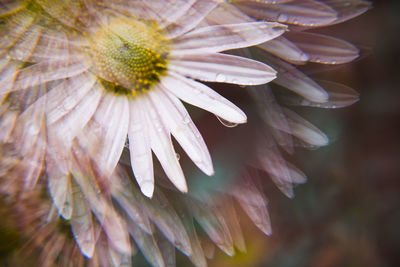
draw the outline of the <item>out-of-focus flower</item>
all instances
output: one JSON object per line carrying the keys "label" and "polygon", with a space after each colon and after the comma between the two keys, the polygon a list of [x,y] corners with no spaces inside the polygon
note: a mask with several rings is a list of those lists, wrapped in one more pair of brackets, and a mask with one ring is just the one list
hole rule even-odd
{"label": "out-of-focus flower", "polygon": [[[292,184],[305,182],[305,174],[284,159],[280,147],[291,154],[295,145],[320,146],[328,144],[328,137],[284,105],[297,105],[330,108],[346,106],[358,100],[357,92],[347,87],[329,82],[317,84],[294,66],[311,62],[329,64],[347,63],[358,56],[358,50],[348,42],[307,31],[313,28],[339,23],[362,13],[369,7],[365,1],[320,0],[234,1],[201,0],[161,1],[26,0],[2,2],[0,6],[0,31],[5,37],[0,42],[0,142],[0,193],[16,197],[15,208],[20,207],[17,214],[35,214],[21,225],[21,230],[31,237],[30,246],[43,249],[43,264],[78,265],[88,260],[77,254],[79,248],[93,266],[131,265],[131,256],[139,250],[153,266],[175,265],[175,246],[197,266],[206,266],[206,258],[212,257],[215,245],[229,255],[246,250],[233,199],[239,204],[258,228],[268,235],[271,231],[266,198],[254,175],[247,172],[228,186],[184,194],[188,188],[172,142],[171,134],[195,164],[208,176],[214,173],[210,155],[200,134],[180,100],[216,114],[223,123],[246,123],[246,116],[240,109],[199,81],[245,85],[256,104],[263,121],[255,153],[255,165],[266,171],[281,190],[289,197],[293,196]],[[159,175],[155,188],[152,150],[166,173]],[[275,83],[297,94],[281,93],[264,84],[274,79]],[[172,188],[164,175],[174,184]]]}
{"label": "out-of-focus flower", "polygon": [[[352,104],[358,100],[358,93],[351,88],[342,84],[326,81],[314,81],[298,69],[295,65],[303,65],[309,62],[328,65],[336,65],[350,62],[359,56],[359,51],[355,46],[346,41],[319,33],[313,33],[312,30],[346,21],[363,13],[370,8],[370,2],[359,0],[344,1],[340,0],[292,0],[272,1],[233,0],[227,1],[214,10],[207,18],[210,24],[226,21],[232,22],[262,20],[283,23],[288,26],[288,30],[282,35],[248,50],[237,53],[254,58],[270,65],[277,71],[277,78],[270,84],[247,88],[256,105],[264,124],[260,132],[256,160],[252,164],[262,169],[270,175],[272,179],[282,192],[289,197],[293,197],[293,184],[304,183],[307,177],[297,168],[285,160],[280,148],[292,155],[295,146],[316,147],[327,145],[329,141],[328,137],[316,127],[289,108],[291,106],[303,106],[323,108],[341,108]],[[282,90],[284,87],[290,91]]]}

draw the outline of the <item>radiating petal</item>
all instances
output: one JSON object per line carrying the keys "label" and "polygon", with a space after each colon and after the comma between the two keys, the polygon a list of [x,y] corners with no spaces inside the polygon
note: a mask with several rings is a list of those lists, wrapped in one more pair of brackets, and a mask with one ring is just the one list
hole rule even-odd
{"label": "radiating petal", "polygon": [[309,58],[307,54],[305,53],[298,47],[296,45],[285,38],[281,36],[279,36],[279,37],[259,45],[258,47],[275,55],[287,61],[297,64],[301,64],[306,62]]}
{"label": "radiating petal", "polygon": [[160,90],[149,93],[154,105],[167,129],[176,139],[188,155],[199,168],[208,175],[213,175],[214,172],[209,152],[200,133],[194,124],[182,103],[172,95],[168,95],[165,91]]}
{"label": "radiating petal", "polygon": [[143,102],[143,106],[146,111],[146,122],[150,140],[151,147],[153,151],[171,182],[182,192],[187,192],[187,184],[180,165],[177,159],[176,153],[173,147],[170,135],[166,127],[161,120],[159,115],[156,111],[152,103],[147,98],[142,98]]}
{"label": "radiating petal", "polygon": [[272,57],[265,54],[262,54],[262,58],[278,72],[278,77],[274,81],[274,83],[281,85],[311,101],[319,103],[323,103],[327,101],[329,96],[327,92],[315,82],[300,71],[295,67],[277,58]]}
{"label": "radiating petal", "polygon": [[319,80],[318,83],[329,93],[329,98],[326,102],[322,103],[318,103],[312,102],[306,99],[299,97],[292,96],[285,98],[285,103],[292,105],[306,106],[322,108],[339,108],[346,107],[353,104],[359,100],[359,93],[353,89],[345,85],[333,82],[327,81],[323,81]]}
{"label": "radiating petal", "polygon": [[92,120],[96,123],[99,128],[89,129],[95,132],[99,130],[98,135],[102,142],[97,155],[93,155],[101,169],[104,171],[106,176],[111,174],[116,166],[119,160],[126,140],[129,123],[129,106],[127,98],[123,96],[115,96],[106,94],[96,111]]}
{"label": "radiating petal", "polygon": [[191,211],[193,215],[196,220],[214,243],[223,251],[230,256],[234,256],[234,251],[232,238],[227,225],[224,218],[213,207],[209,205],[205,205],[201,203],[192,201],[186,201],[185,203]]}
{"label": "radiating petal", "polygon": [[209,26],[196,29],[174,40],[174,50],[170,52],[172,56],[191,54],[219,52],[226,50],[252,46],[268,41],[284,33],[287,27],[279,23],[265,22],[251,22],[247,23],[243,23],[219,25]]}
{"label": "radiating petal", "polygon": [[286,36],[293,42],[303,51],[309,56],[309,61],[318,63],[331,64],[340,64],[349,62],[357,58],[359,54],[359,50],[353,45],[343,40],[321,34],[301,32],[290,32],[284,36]]}
{"label": "radiating petal", "polygon": [[257,19],[277,21],[277,22],[309,26],[326,25],[337,19],[337,14],[334,9],[320,2],[312,0],[294,0],[279,4],[267,4],[262,1],[240,1],[234,4],[245,13]]}
{"label": "radiating petal", "polygon": [[146,121],[144,106],[141,103],[140,98],[135,101],[130,103],[130,120],[128,132],[129,140],[129,145],[131,164],[134,174],[143,194],[151,198],[154,190],[154,176],[151,146],[148,127]]}
{"label": "radiating petal", "polygon": [[92,218],[90,210],[89,205],[79,188],[77,184],[73,182],[72,185],[73,207],[73,211],[70,222],[71,224],[71,229],[74,235],[74,237],[82,253],[87,257],[91,258],[93,255],[96,241],[94,235],[93,225]]}
{"label": "radiating petal", "polygon": [[[194,2],[191,7],[178,18],[173,21],[171,21],[165,29],[169,38],[175,38],[194,28],[197,25],[208,15],[210,11],[214,9],[217,5],[218,0],[202,0],[200,1],[192,1]],[[188,2],[187,0],[183,2]],[[166,12],[161,12],[164,13]]]}
{"label": "radiating petal", "polygon": [[253,182],[250,176],[247,175],[244,177],[245,181],[235,188],[231,193],[239,203],[243,209],[258,228],[266,234],[270,236],[272,232],[270,219],[267,207],[267,201],[264,196],[257,188]]}
{"label": "radiating petal", "polygon": [[54,204],[57,208],[59,213],[63,218],[67,220],[71,218],[73,211],[73,200],[71,184],[70,177],[69,175],[61,172],[57,167],[55,163],[49,164],[52,161],[46,156],[46,163],[48,163],[47,167],[48,181],[48,188]]}
{"label": "radiating petal", "polygon": [[179,98],[188,103],[213,113],[227,121],[234,123],[245,123],[247,119],[245,114],[240,109],[208,87],[191,79],[188,79],[178,74],[170,72],[170,74],[162,79],[161,83],[165,89],[177,96]]}
{"label": "radiating petal", "polygon": [[144,232],[138,227],[132,223],[128,224],[128,229],[130,233],[135,241],[137,245],[147,260],[154,266],[162,267],[166,265],[165,264],[161,253],[157,244],[157,240],[154,240],[153,236],[148,234]]}
{"label": "radiating petal", "polygon": [[25,89],[48,82],[60,79],[67,78],[77,75],[87,70],[90,66],[81,58],[76,58],[69,61],[61,60],[56,60],[37,63],[22,69],[18,72],[14,82],[14,77],[11,77],[2,82],[0,85],[2,88],[4,83],[12,83],[13,85],[12,89],[9,91],[13,91]]}
{"label": "radiating petal", "polygon": [[288,109],[284,109],[285,113],[287,117],[291,130],[291,134],[297,137],[303,141],[314,146],[324,146],[328,144],[329,140],[327,136],[313,125],[294,112]]}
{"label": "radiating petal", "polygon": [[276,72],[270,67],[260,62],[236,56],[216,53],[212,53],[210,54],[188,55],[172,59],[169,64],[169,69],[182,75],[204,81],[230,83],[244,85],[254,85],[267,83],[276,78]]}

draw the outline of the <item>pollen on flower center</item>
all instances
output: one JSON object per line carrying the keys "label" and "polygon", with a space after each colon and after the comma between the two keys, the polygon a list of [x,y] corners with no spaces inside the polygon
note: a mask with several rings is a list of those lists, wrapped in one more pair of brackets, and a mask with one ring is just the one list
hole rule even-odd
{"label": "pollen on flower center", "polygon": [[133,19],[118,18],[114,18],[106,25],[98,29],[91,38],[91,43],[94,71],[99,77],[105,89],[111,92],[135,96],[148,90],[159,81],[161,76],[165,75],[167,67],[167,58],[170,48],[170,43],[163,33],[154,22],[145,22]]}

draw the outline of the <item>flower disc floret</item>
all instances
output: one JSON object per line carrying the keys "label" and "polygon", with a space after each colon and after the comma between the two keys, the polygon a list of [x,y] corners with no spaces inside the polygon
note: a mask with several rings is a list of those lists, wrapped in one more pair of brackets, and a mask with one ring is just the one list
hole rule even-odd
{"label": "flower disc floret", "polygon": [[143,93],[151,89],[153,85],[159,81],[162,76],[166,74],[167,66],[167,59],[170,48],[170,44],[160,28],[153,22],[142,21],[133,19],[116,18],[111,20],[108,24],[98,29],[94,34],[91,40],[91,44],[94,70],[101,80],[104,88],[110,92],[135,96],[139,93]]}

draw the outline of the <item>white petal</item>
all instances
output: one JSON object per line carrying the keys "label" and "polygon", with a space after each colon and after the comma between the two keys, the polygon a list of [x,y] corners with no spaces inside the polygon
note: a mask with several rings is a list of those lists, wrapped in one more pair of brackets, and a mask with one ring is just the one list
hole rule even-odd
{"label": "white petal", "polygon": [[188,155],[199,168],[208,175],[213,175],[214,172],[209,152],[200,133],[192,121],[184,106],[177,98],[172,95],[168,96],[163,90],[160,90],[149,93],[155,107],[168,131],[173,135]]}
{"label": "white petal", "polygon": [[[179,36],[188,31],[192,29],[202,21],[207,15],[213,9],[218,5],[217,1],[213,0],[203,0],[199,1],[192,1],[194,2],[191,7],[178,18],[175,20],[165,29],[169,38],[173,38]],[[161,12],[164,13],[166,12]]]}
{"label": "white petal", "polygon": [[205,85],[172,72],[170,72],[168,76],[164,77],[161,82],[164,88],[175,95],[179,98],[188,103],[213,113],[225,120],[234,123],[245,123],[247,120],[246,115],[239,108]]}
{"label": "white petal", "polygon": [[88,73],[84,73],[75,77],[73,77],[67,80],[63,81],[49,92],[47,95],[47,99],[46,114],[47,123],[50,124],[56,121],[60,118],[68,113],[75,108],[75,107],[81,100],[85,95],[93,86],[96,80],[97,79]]}
{"label": "white petal", "polygon": [[292,0],[281,4],[267,4],[262,1],[238,1],[235,5],[245,13],[257,19],[264,20],[269,20],[300,25],[307,25],[312,26],[329,24],[337,18],[337,13],[327,5],[320,2],[321,1],[305,0]]}
{"label": "white petal", "polygon": [[301,32],[292,32],[285,35],[293,42],[303,51],[309,56],[309,61],[318,63],[331,64],[341,64],[349,62],[357,58],[359,54],[359,50],[353,45],[343,40],[321,34]]}
{"label": "white petal", "polygon": [[256,45],[265,42],[278,36],[284,33],[287,27],[279,23],[265,22],[251,22],[247,23],[242,23],[210,26],[196,29],[174,40],[174,49],[171,53],[172,56],[188,54],[192,54],[218,52],[226,50],[246,47]]}
{"label": "white petal", "polygon": [[14,83],[13,76],[0,84],[2,87],[4,82],[9,83],[13,83],[12,91],[20,90],[24,89],[47,82],[70,77],[77,75],[85,71],[89,68],[89,65],[85,62],[84,58],[76,58],[68,60],[57,60],[41,62],[22,69],[18,73],[18,75]]}
{"label": "white petal", "polygon": [[72,187],[73,201],[73,213],[70,221],[73,234],[82,253],[87,257],[91,258],[93,255],[95,247],[95,240],[91,212],[88,203],[79,188],[79,186],[74,182]]}
{"label": "white petal", "polygon": [[131,164],[135,177],[144,195],[151,198],[154,190],[154,176],[152,156],[150,141],[146,122],[145,121],[145,117],[143,113],[146,112],[140,102],[140,98],[139,98],[129,103],[130,107],[130,118],[128,134],[129,136],[129,145]]}
{"label": "white petal", "polygon": [[48,157],[46,157],[47,168],[46,168],[48,176],[48,185],[50,194],[52,198],[54,204],[57,208],[59,213],[63,218],[67,220],[71,218],[73,210],[72,209],[72,201],[73,203],[71,184],[69,175],[61,172],[54,163],[49,165],[50,161]]}
{"label": "white petal", "polygon": [[151,147],[156,156],[157,157],[167,176],[171,181],[179,190],[183,192],[187,192],[187,186],[186,181],[179,163],[177,159],[176,153],[173,147],[170,135],[168,131],[163,123],[160,119],[159,116],[154,108],[152,102],[151,104],[145,95],[143,98],[144,108],[146,112],[146,121],[150,137]]}
{"label": "white petal", "polygon": [[313,125],[309,122],[294,112],[288,109],[284,109],[286,115],[291,129],[291,133],[303,141],[309,144],[316,146],[324,146],[329,143],[329,139],[326,135]]}
{"label": "white petal", "polygon": [[244,85],[257,85],[266,83],[276,78],[276,72],[270,67],[257,61],[231,55],[216,53],[210,53],[212,54],[189,55],[172,59],[169,64],[169,69],[188,77],[205,81],[216,82],[223,82]]}
{"label": "white petal", "polygon": [[[53,123],[48,125],[48,131],[55,134],[59,140],[62,140],[66,143],[70,143],[83,129],[90,119],[91,119],[97,108],[103,94],[102,90],[97,83],[82,99],[74,108],[69,111],[70,112]],[[52,110],[51,112],[53,120],[58,118],[60,113],[62,114],[65,112],[58,112],[58,114],[54,114]]]}
{"label": "white petal", "polygon": [[279,37],[259,45],[258,47],[267,51],[285,60],[296,64],[299,63],[303,63],[304,64],[309,58],[307,54],[305,53],[293,43],[281,36],[279,36]]}
{"label": "white petal", "polygon": [[311,101],[319,103],[323,103],[327,101],[329,96],[327,92],[315,82],[299,70],[294,66],[279,59],[265,54],[263,57],[269,65],[270,64],[278,73],[278,77],[273,81],[276,83],[298,94]]}
{"label": "white petal", "polygon": [[[98,161],[98,165],[102,168],[106,175],[112,174],[119,160],[126,140],[129,123],[129,106],[127,98],[123,96],[118,96],[106,94],[99,106],[93,118],[94,121],[99,125],[100,129],[98,136],[102,143],[99,149],[98,155],[93,155]],[[97,130],[93,129],[91,130],[95,131]]]}

